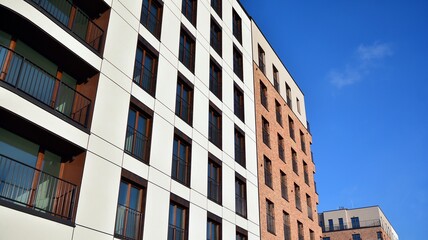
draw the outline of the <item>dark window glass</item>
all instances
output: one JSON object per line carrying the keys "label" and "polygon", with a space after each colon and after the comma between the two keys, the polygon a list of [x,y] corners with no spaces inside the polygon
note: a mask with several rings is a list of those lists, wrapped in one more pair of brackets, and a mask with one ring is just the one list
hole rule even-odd
{"label": "dark window glass", "polygon": [[298,227],[298,240],[304,240],[304,235],[303,224],[301,222],[297,221]]}
{"label": "dark window glass", "polygon": [[283,213],[283,218],[284,234],[284,240],[291,240],[291,236],[290,223],[290,217],[288,213],[284,212]]}
{"label": "dark window glass", "polygon": [[222,0],[211,0],[211,6],[220,17],[222,16]]}
{"label": "dark window glass", "polygon": [[188,209],[173,202],[170,203],[169,216],[169,217],[168,240],[187,240],[187,233],[188,225],[187,221],[188,217]]}
{"label": "dark window glass", "polygon": [[282,136],[278,134],[278,155],[281,160],[285,162],[285,155],[284,144],[284,140]]}
{"label": "dark window glass", "polygon": [[265,183],[268,187],[273,188],[272,181],[272,163],[265,155],[264,157],[264,173]]}
{"label": "dark window glass", "polygon": [[234,86],[234,112],[237,117],[244,122],[244,96],[242,91],[236,86]]}
{"label": "dark window glass", "polygon": [[235,129],[235,161],[244,167],[246,166],[245,157],[245,137],[239,130]]}
{"label": "dark window glass", "polygon": [[183,30],[182,29],[180,36],[180,41],[179,58],[180,62],[184,65],[192,72],[194,71],[194,67],[195,63],[194,64],[195,58],[195,42],[193,38]]}
{"label": "dark window glass", "polygon": [[274,83],[274,87],[278,93],[279,91],[280,93],[279,77],[279,73],[275,66],[273,64],[273,75]]}
{"label": "dark window glass", "polygon": [[240,43],[242,43],[242,22],[240,17],[236,12],[234,9],[232,14],[233,20],[233,34]]}
{"label": "dark window glass", "polygon": [[236,213],[241,216],[246,217],[247,213],[246,190],[246,186],[245,182],[241,181],[240,179],[236,178],[235,181],[235,200]]}
{"label": "dark window glass", "polygon": [[269,128],[269,123],[266,119],[262,117],[262,128],[263,142],[269,147],[270,147],[270,143]]}
{"label": "dark window glass", "polygon": [[246,235],[244,235],[240,233],[237,232],[236,235],[236,240],[247,240],[247,239]]}
{"label": "dark window glass", "polygon": [[351,218],[352,228],[359,228],[360,226],[359,217],[353,217]]}
{"label": "dark window glass", "polygon": [[274,205],[271,201],[267,200],[266,201],[266,205],[267,227],[267,231],[271,233],[275,234],[275,220],[274,209]]}
{"label": "dark window glass", "polygon": [[243,80],[243,62],[242,53],[235,47],[234,46],[233,53],[233,69],[235,74],[242,80]]}
{"label": "dark window glass", "polygon": [[300,136],[301,146],[302,151],[306,153],[306,149],[305,138],[304,134],[301,130],[300,132]]}
{"label": "dark window glass", "polygon": [[329,231],[333,231],[334,229],[334,224],[332,219],[328,219],[329,229]]}
{"label": "dark window glass", "polygon": [[352,240],[361,240],[360,234],[352,234]]}
{"label": "dark window glass", "polygon": [[262,74],[266,74],[265,59],[265,53],[263,49],[262,49],[260,45],[259,44],[258,49],[259,65],[259,69],[264,73]]}
{"label": "dark window glass", "polygon": [[307,210],[308,218],[313,219],[312,204],[311,198],[307,193],[306,196]]}
{"label": "dark window glass", "polygon": [[177,136],[174,137],[173,148],[172,171],[171,177],[177,181],[189,187],[190,181],[190,145]]}
{"label": "dark window glass", "polygon": [[144,25],[155,37],[159,39],[160,38],[161,26],[162,8],[158,3],[156,0],[143,0],[143,4],[142,8],[140,21],[142,25]]}
{"label": "dark window glass", "polygon": [[221,228],[220,224],[215,221],[208,219],[207,222],[207,240],[220,240],[221,238]]}
{"label": "dark window glass", "polygon": [[138,46],[137,48],[135,61],[133,81],[137,84],[144,90],[151,95],[154,96],[155,92],[156,81],[157,57],[149,51],[143,46]]}
{"label": "dark window glass", "polygon": [[297,154],[294,150],[295,149],[291,149],[292,155],[292,168],[294,172],[298,175],[298,169]]}
{"label": "dark window glass", "polygon": [[295,204],[297,209],[301,210],[302,209],[301,206],[300,188],[297,184],[294,184],[295,200]]}
{"label": "dark window glass", "polygon": [[276,116],[276,120],[282,127],[282,111],[281,104],[276,100],[275,99],[275,104]]}
{"label": "dark window glass", "polygon": [[222,147],[222,127],[221,129],[222,123],[221,114],[216,111],[213,107],[209,107],[209,140],[215,145],[221,149]]}
{"label": "dark window glass", "polygon": [[212,60],[210,62],[210,79],[209,88],[211,92],[221,100],[222,98],[222,72],[220,67]]}
{"label": "dark window glass", "polygon": [[305,182],[308,186],[309,184],[309,179],[308,164],[307,166],[306,162],[303,161],[304,177]]}
{"label": "dark window glass", "polygon": [[260,97],[262,105],[267,109],[268,109],[268,105],[267,92],[267,88],[260,80]]}
{"label": "dark window glass", "polygon": [[222,190],[221,179],[221,167],[213,161],[209,160],[208,165],[208,198],[213,201],[219,203],[221,203],[221,194]]}
{"label": "dark window glass", "polygon": [[197,0],[182,0],[182,12],[185,17],[195,26],[196,26],[196,18],[197,4]]}
{"label": "dark window glass", "polygon": [[292,100],[291,96],[292,98],[291,93],[291,89],[287,83],[285,83],[286,87],[286,96],[287,104],[291,110],[292,108],[292,102],[291,98]]}
{"label": "dark window glass", "polygon": [[338,221],[339,219],[339,228],[340,230],[344,230],[345,228],[343,218],[339,218]]}
{"label": "dark window glass", "polygon": [[182,119],[187,123],[191,125],[192,123],[192,117],[193,113],[192,109],[193,101],[193,89],[186,85],[183,81],[179,79],[177,83],[176,96],[176,106],[175,111],[177,116],[178,116]]}
{"label": "dark window glass", "polygon": [[151,125],[152,119],[148,115],[141,111],[140,111],[133,108],[129,109],[126,135],[125,144],[125,152],[147,163],[149,160],[150,138],[151,132]]}
{"label": "dark window glass", "polygon": [[210,40],[210,44],[215,51],[221,56],[222,54],[222,31],[220,27],[215,21],[216,20],[211,19],[211,27]]}
{"label": "dark window glass", "polygon": [[295,136],[294,125],[294,121],[290,118],[292,117],[288,117],[289,125],[289,130],[290,138],[294,140],[295,142]]}
{"label": "dark window glass", "polygon": [[280,170],[281,178],[281,194],[282,198],[286,199],[288,202],[288,192],[287,181],[287,177],[285,173],[281,171]]}

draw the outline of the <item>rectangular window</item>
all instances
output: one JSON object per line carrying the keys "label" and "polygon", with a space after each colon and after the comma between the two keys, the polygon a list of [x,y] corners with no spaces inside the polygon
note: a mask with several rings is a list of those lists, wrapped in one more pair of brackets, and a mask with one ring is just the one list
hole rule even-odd
{"label": "rectangular window", "polygon": [[300,135],[301,147],[302,151],[306,153],[306,150],[305,137],[304,133],[300,130]]}
{"label": "rectangular window", "polygon": [[196,25],[196,20],[197,4],[197,0],[182,0],[182,13],[195,27]]}
{"label": "rectangular window", "polygon": [[380,232],[377,232],[377,240],[383,240],[382,232],[378,231]]}
{"label": "rectangular window", "polygon": [[208,217],[207,224],[207,240],[220,240],[221,238],[221,225],[220,223],[209,218]]}
{"label": "rectangular window", "polygon": [[278,135],[278,155],[281,160],[285,162],[285,157],[284,144],[284,140],[282,136],[278,134],[277,137]]}
{"label": "rectangular window", "polygon": [[240,17],[234,9],[232,14],[233,22],[233,34],[240,43],[242,43],[242,22]]}
{"label": "rectangular window", "polygon": [[290,138],[294,140],[295,142],[295,135],[294,126],[294,122],[289,115],[288,119],[289,125],[289,130]]}
{"label": "rectangular window", "polygon": [[328,230],[330,231],[334,231],[334,226],[333,219],[328,219],[328,223],[329,225]]}
{"label": "rectangular window", "polygon": [[141,88],[152,96],[154,96],[155,92],[156,80],[157,64],[158,58],[145,47],[139,45],[137,48],[136,53],[134,69],[133,81],[141,87]]}
{"label": "rectangular window", "polygon": [[176,92],[176,101],[175,112],[177,116],[190,125],[192,125],[192,117],[193,113],[192,109],[193,101],[193,89],[185,83],[182,79],[178,78]]}
{"label": "rectangular window", "polygon": [[260,95],[261,103],[267,110],[268,108],[268,103],[267,92],[267,88],[260,80]]}
{"label": "rectangular window", "polygon": [[221,100],[222,98],[222,72],[220,67],[211,59],[210,62],[210,77],[209,88],[211,92]]}
{"label": "rectangular window", "polygon": [[245,218],[246,218],[247,214],[247,209],[246,190],[246,183],[242,180],[240,178],[236,177],[235,180],[235,201],[236,213],[241,216]]}
{"label": "rectangular window", "polygon": [[267,231],[271,233],[275,234],[275,219],[274,208],[274,204],[270,201],[266,199],[266,214],[267,220],[266,218],[267,224]]}
{"label": "rectangular window", "polygon": [[271,160],[269,160],[265,155],[264,157],[264,175],[265,183],[268,187],[273,188],[272,181],[272,164]]}
{"label": "rectangular window", "polygon": [[236,126],[235,129],[235,161],[245,168],[246,164],[245,157],[245,136],[243,132],[239,129]]}
{"label": "rectangular window", "polygon": [[284,234],[284,240],[291,240],[291,236],[290,221],[290,216],[287,212],[283,212],[283,218]]}
{"label": "rectangular window", "polygon": [[308,166],[304,160],[303,162],[304,176],[304,180],[307,185],[309,186],[309,177]]}
{"label": "rectangular window", "polygon": [[301,222],[297,221],[298,229],[298,240],[304,240],[304,235],[303,224]]}
{"label": "rectangular window", "polygon": [[158,39],[160,39],[161,28],[162,10],[162,6],[155,0],[143,0],[140,22],[148,30]]}
{"label": "rectangular window", "polygon": [[171,177],[175,180],[187,186],[191,185],[190,184],[190,171],[191,151],[191,147],[189,143],[185,141],[177,135],[174,136],[173,148],[172,171]]}
{"label": "rectangular window", "polygon": [[273,74],[274,86],[275,90],[279,93],[280,92],[279,77],[279,73],[275,66],[273,65],[272,64],[273,70]]}
{"label": "rectangular window", "polygon": [[222,30],[218,23],[212,18],[211,17],[210,36],[210,44],[213,49],[221,56],[222,54]]}
{"label": "rectangular window", "polygon": [[239,78],[239,79],[243,80],[243,59],[242,54],[234,45],[233,52],[233,68],[234,72]]}
{"label": "rectangular window", "polygon": [[146,113],[142,111],[131,105],[128,114],[127,130],[126,133],[125,146],[124,148],[125,152],[142,161],[146,163],[149,163],[150,141],[152,121],[152,117]]}
{"label": "rectangular window", "polygon": [[299,114],[301,113],[300,102],[301,101],[297,98],[296,97],[297,110]]}
{"label": "rectangular window", "polygon": [[188,208],[185,207],[173,202],[170,203],[169,216],[169,217],[168,240],[187,240],[188,218]]}
{"label": "rectangular window", "polygon": [[288,105],[291,110],[292,108],[292,102],[291,89],[287,83],[285,83],[286,87],[286,95],[287,105]]}
{"label": "rectangular window", "polygon": [[[184,65],[192,72],[194,72],[195,60],[195,41],[187,32],[182,29],[180,35],[180,41],[179,58],[180,62]],[[183,4],[185,1],[187,0],[183,0]]]}
{"label": "rectangular window", "polygon": [[296,184],[294,184],[295,201],[296,208],[301,211],[302,207],[301,209],[301,202],[300,191],[300,187]]}
{"label": "rectangular window", "polygon": [[282,113],[281,104],[276,100],[275,99],[275,104],[276,116],[276,120],[282,127]]}
{"label": "rectangular window", "polygon": [[315,240],[315,235],[314,231],[310,229],[310,240]]}
{"label": "rectangular window", "polygon": [[294,150],[295,149],[291,149],[292,155],[292,166],[293,172],[295,172],[298,176],[298,169],[297,154]]}
{"label": "rectangular window", "polygon": [[352,228],[360,228],[360,224],[359,217],[353,217],[351,218]]}
{"label": "rectangular window", "polygon": [[222,0],[211,0],[211,6],[220,17],[222,16]]}
{"label": "rectangular window", "polygon": [[287,177],[285,173],[281,171],[280,170],[281,180],[280,178],[281,182],[281,194],[282,198],[283,198],[288,201],[288,192],[287,181]]}
{"label": "rectangular window", "polygon": [[326,240],[330,240],[330,237],[324,237],[321,239]]}
{"label": "rectangular window", "polygon": [[360,234],[352,234],[352,240],[361,240]]}
{"label": "rectangular window", "polygon": [[262,128],[263,142],[269,147],[270,147],[270,143],[269,128],[269,123],[263,116],[262,119]]}
{"label": "rectangular window", "polygon": [[343,218],[339,218],[338,221],[339,219],[339,228],[340,230],[344,230],[345,228]]}
{"label": "rectangular window", "polygon": [[144,192],[144,188],[126,179],[122,179],[120,184],[119,195],[116,217],[115,232],[115,237],[123,239],[142,239],[142,235],[144,215],[144,208],[143,204],[145,196]]}
{"label": "rectangular window", "polygon": [[234,112],[237,117],[242,121],[244,122],[244,95],[241,89],[238,88],[240,87],[234,86]]}
{"label": "rectangular window", "polygon": [[236,234],[236,240],[247,240],[247,239],[246,235],[242,234],[238,232]]}
{"label": "rectangular window", "polygon": [[209,199],[217,203],[221,204],[221,194],[222,190],[221,177],[221,166],[213,160],[209,159],[208,164],[208,199]]}
{"label": "rectangular window", "polygon": [[306,195],[307,210],[308,218],[312,220],[313,220],[313,216],[312,205],[311,197],[307,194]]}
{"label": "rectangular window", "polygon": [[259,68],[263,73],[264,74],[266,75],[265,58],[265,53],[263,49],[262,49],[260,45],[258,45],[258,60]]}
{"label": "rectangular window", "polygon": [[214,109],[214,107],[210,106],[209,109],[209,141],[221,149],[222,147],[222,119],[221,114]]}

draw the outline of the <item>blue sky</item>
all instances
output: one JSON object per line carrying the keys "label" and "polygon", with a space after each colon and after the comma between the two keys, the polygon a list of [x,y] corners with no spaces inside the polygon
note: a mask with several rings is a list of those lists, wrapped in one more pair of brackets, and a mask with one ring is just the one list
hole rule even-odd
{"label": "blue sky", "polygon": [[356,1],[322,0],[295,1],[283,0],[259,1],[241,0],[242,4],[258,24],[305,94],[306,108],[313,136],[313,151],[317,170],[316,179],[320,198],[319,211],[336,209],[340,206],[350,208],[376,205],[380,206],[402,239],[411,240],[426,239],[425,227],[428,210],[428,176],[427,172],[428,126],[428,31],[428,0],[360,0]]}

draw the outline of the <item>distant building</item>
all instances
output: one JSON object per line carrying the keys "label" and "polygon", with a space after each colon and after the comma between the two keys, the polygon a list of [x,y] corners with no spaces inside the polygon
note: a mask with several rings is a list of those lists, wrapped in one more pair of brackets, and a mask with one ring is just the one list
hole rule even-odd
{"label": "distant building", "polygon": [[323,232],[323,240],[379,240],[399,240],[398,236],[391,224],[382,211],[379,206],[373,206],[371,207],[348,209],[342,208],[338,210],[326,211],[319,214],[319,223]]}

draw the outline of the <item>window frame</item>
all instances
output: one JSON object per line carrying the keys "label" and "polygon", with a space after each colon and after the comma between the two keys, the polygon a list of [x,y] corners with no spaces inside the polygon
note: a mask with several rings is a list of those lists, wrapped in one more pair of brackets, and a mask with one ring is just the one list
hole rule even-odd
{"label": "window frame", "polygon": [[[150,32],[159,40],[160,38],[162,23],[163,4],[157,0],[143,0],[143,2],[140,17],[140,23]],[[153,31],[148,27],[150,19],[150,15],[152,17],[154,16],[156,21],[156,25],[154,30]],[[158,8],[157,9],[157,13],[155,14],[151,13],[152,8],[150,7],[153,5]],[[145,22],[144,19],[143,13],[147,12],[147,16]],[[148,7],[145,6],[144,2],[147,2]]]}
{"label": "window frame", "polygon": [[[177,77],[176,97],[175,114],[181,119],[185,122],[191,126],[192,126],[193,120],[193,86],[188,80],[181,76]],[[188,117],[184,115],[183,106],[186,106],[188,107],[187,112]],[[187,99],[184,99],[183,96],[184,91],[188,92],[187,93]],[[180,97],[179,94],[179,86],[180,88]]]}
{"label": "window frame", "polygon": [[[155,96],[157,79],[158,61],[158,53],[153,51],[145,42],[139,41],[137,46],[136,53],[134,61],[133,82],[136,84],[146,92],[153,97]],[[151,70],[145,66],[146,62],[146,57],[151,58],[152,62]],[[150,74],[148,82],[148,87],[145,86],[145,80],[147,72]],[[142,54],[142,60],[140,63],[137,59],[138,53],[140,50]],[[139,71],[138,82],[136,79]]]}
{"label": "window frame", "polygon": [[[222,69],[216,61],[212,58],[210,60],[210,81],[209,86],[210,92],[214,94],[215,96],[221,100],[222,100]],[[217,78],[213,77],[217,74]]]}
{"label": "window frame", "polygon": [[[170,202],[168,224],[168,239],[175,240],[187,240],[188,238],[189,216],[189,202],[171,193],[170,196]],[[183,212],[184,216],[181,220],[183,226],[179,226],[173,224],[177,222],[176,218],[177,216],[176,211],[178,208]],[[177,228],[184,232],[182,236],[182,238],[174,238],[174,234],[172,238],[169,237],[171,233],[171,229],[175,230]],[[172,224],[171,221],[171,207],[173,207],[173,214],[172,214],[174,218]]]}
{"label": "window frame", "polygon": [[[190,186],[191,170],[191,150],[192,148],[191,143],[191,139],[188,137],[183,133],[177,129],[175,129],[174,140],[173,144],[174,146],[176,141],[177,143],[177,153],[174,152],[174,147],[173,145],[171,176],[171,178],[180,183],[188,187]],[[180,173],[180,168],[178,167],[180,162],[179,161],[183,162],[184,160],[185,166],[185,171],[184,173]],[[181,147],[185,147],[185,159],[182,159],[179,155]],[[177,164],[176,169],[176,171],[174,171],[174,164]],[[180,179],[180,178],[184,178],[185,179]],[[180,176],[183,175],[182,177]]]}
{"label": "window frame", "polygon": [[263,155],[264,161],[264,177],[265,185],[273,189],[273,181],[272,166],[272,162],[268,157],[264,156]]}
{"label": "window frame", "polygon": [[234,85],[234,110],[235,116],[236,116],[243,122],[245,122],[245,112],[244,97],[244,93],[242,89],[235,84]]}
{"label": "window frame", "polygon": [[[236,214],[244,218],[247,218],[247,195],[246,180],[242,176],[237,173],[235,173],[235,210]],[[240,200],[240,204],[239,204],[238,200]],[[240,205],[239,209],[237,205]]]}
{"label": "window frame", "polygon": [[[193,73],[194,73],[195,67],[195,48],[196,42],[194,37],[183,27],[181,29],[179,43],[179,61],[189,70]],[[189,54],[189,62],[186,61],[186,53]],[[185,49],[185,45],[189,44],[189,49]]]}
{"label": "window frame", "polygon": [[182,0],[182,7],[181,11],[182,13],[189,22],[191,22],[192,25],[196,27],[197,11],[197,0]]}
{"label": "window frame", "polygon": [[275,234],[276,231],[275,226],[275,212],[274,203],[268,199],[266,199],[266,223],[267,231],[270,233]]}
{"label": "window frame", "polygon": [[241,51],[234,45],[233,50],[233,71],[238,78],[242,81],[243,81],[243,56]]}
{"label": "window frame", "polygon": [[[220,110],[212,103],[210,101],[209,108],[209,115],[208,119],[209,129],[209,141],[220,149],[222,149],[222,114]],[[212,121],[215,120],[215,122]]]}
{"label": "window frame", "polygon": [[[209,152],[208,163],[208,168],[207,185],[208,183],[207,190],[207,197],[208,199],[221,205],[222,203],[222,162],[212,154],[210,153]],[[216,195],[217,199],[213,196],[211,195],[212,191],[210,191],[210,180],[214,182],[218,186]],[[210,173],[214,171],[217,176],[216,175],[216,179],[210,178]]]}
{"label": "window frame", "polygon": [[246,166],[246,153],[245,138],[245,134],[236,124],[235,127],[234,138],[235,142],[235,161],[243,167],[245,168]]}
{"label": "window frame", "polygon": [[238,13],[234,10],[236,9],[232,9],[232,30],[233,34],[238,41],[238,42],[242,44],[242,20]]}
{"label": "window frame", "polygon": [[218,56],[222,56],[222,29],[220,25],[220,24],[217,23],[215,19],[211,17],[210,28],[210,46],[220,55]]}

